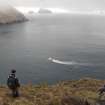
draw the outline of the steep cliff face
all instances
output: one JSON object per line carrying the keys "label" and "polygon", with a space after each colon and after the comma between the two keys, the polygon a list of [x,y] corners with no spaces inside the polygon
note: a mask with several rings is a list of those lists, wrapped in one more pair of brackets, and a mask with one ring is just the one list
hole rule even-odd
{"label": "steep cliff face", "polygon": [[12,23],[25,21],[26,19],[24,15],[11,6],[7,5],[9,6],[4,6],[0,7],[0,24],[5,24]]}

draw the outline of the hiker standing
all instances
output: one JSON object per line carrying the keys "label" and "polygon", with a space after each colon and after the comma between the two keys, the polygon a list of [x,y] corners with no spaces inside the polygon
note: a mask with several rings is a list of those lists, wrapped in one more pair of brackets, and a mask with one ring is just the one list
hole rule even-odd
{"label": "hiker standing", "polygon": [[19,95],[18,89],[20,86],[20,84],[18,78],[17,79],[15,75],[16,71],[17,70],[11,70],[11,74],[9,75],[7,80],[7,84],[9,88],[12,92],[13,97],[18,97]]}
{"label": "hiker standing", "polygon": [[104,95],[102,94],[105,93],[105,85],[98,90],[99,94],[99,98],[100,98]]}

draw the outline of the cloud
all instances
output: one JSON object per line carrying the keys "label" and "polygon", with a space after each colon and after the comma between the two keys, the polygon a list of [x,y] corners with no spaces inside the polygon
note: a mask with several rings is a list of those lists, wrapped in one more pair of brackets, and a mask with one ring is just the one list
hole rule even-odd
{"label": "cloud", "polygon": [[[9,0],[9,3],[16,6],[29,6],[44,7],[53,7],[57,8],[55,7],[59,8],[59,7],[68,9],[75,8],[82,10],[84,10],[88,8],[93,9],[98,8],[105,9],[105,0]],[[0,0],[1,1],[3,0]]]}

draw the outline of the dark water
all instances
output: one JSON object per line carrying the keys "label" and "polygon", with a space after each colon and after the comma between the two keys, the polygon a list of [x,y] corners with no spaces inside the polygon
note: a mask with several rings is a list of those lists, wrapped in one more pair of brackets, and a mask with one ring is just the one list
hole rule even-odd
{"label": "dark water", "polygon": [[[37,83],[42,82],[55,83],[58,81],[63,80],[76,79],[84,77],[90,77],[102,79],[105,79],[105,18],[104,16],[100,16],[68,15],[55,15],[51,16],[47,15],[48,16],[38,16],[32,17],[30,21],[28,22],[19,24],[3,25],[0,26],[0,83],[5,83],[6,81],[7,76],[11,69],[13,68],[17,70],[17,74],[20,79],[22,83],[30,83],[28,82]],[[78,64],[70,65],[55,63],[48,60],[49,57],[53,58],[59,61],[78,62]],[[82,65],[77,65],[80,64]],[[84,65],[87,64],[89,65]]]}

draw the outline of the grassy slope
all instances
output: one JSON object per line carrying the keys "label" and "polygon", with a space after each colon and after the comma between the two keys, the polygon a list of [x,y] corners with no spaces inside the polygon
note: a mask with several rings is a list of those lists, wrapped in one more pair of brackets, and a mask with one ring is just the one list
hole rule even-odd
{"label": "grassy slope", "polygon": [[[30,85],[22,86],[20,90],[20,97],[18,98],[12,98],[10,94],[10,92],[7,87],[0,86],[0,105],[89,105],[86,102],[87,99],[89,103],[92,103],[92,105],[96,105],[95,104],[97,100],[98,102],[99,98],[97,91],[105,82],[104,80],[88,79],[80,79],[82,80],[69,81],[61,82],[55,85],[49,86],[46,84],[34,85],[36,86]],[[101,99],[102,100],[104,99],[104,95]]]}

